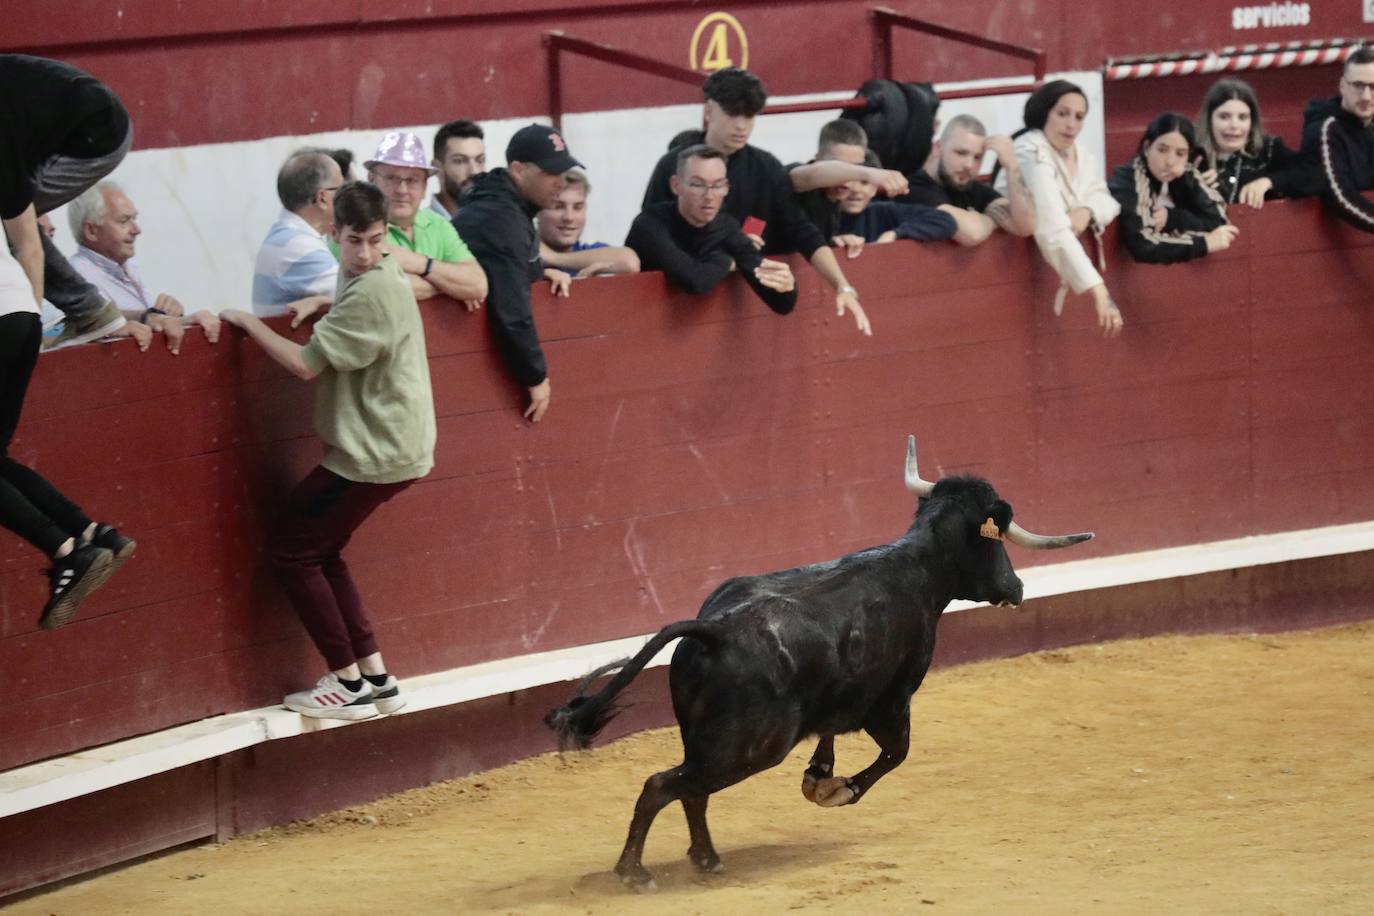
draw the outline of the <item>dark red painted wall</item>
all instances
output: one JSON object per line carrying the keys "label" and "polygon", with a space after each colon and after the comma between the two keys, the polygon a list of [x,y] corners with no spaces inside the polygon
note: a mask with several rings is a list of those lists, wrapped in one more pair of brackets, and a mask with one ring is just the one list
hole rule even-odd
{"label": "dark red painted wall", "polygon": [[[775,95],[853,89],[873,75],[867,3],[826,0],[742,0],[716,8],[688,0],[505,0],[476,4],[460,0],[396,0],[382,7],[350,0],[304,0],[292,3],[148,0],[133,4],[100,0],[8,0],[1,48],[59,57],[89,70],[115,87],[135,117],[137,148],[158,148],[350,128],[367,129],[440,122],[455,117],[486,119],[547,114],[544,32],[553,28],[687,67],[693,30],[703,17],[719,8],[735,14],[748,38],[750,68],[761,74]],[[1071,0],[1038,0],[1034,3],[969,3],[958,0],[895,0],[882,6],[1002,41],[1045,49],[1051,70],[1095,70],[1109,57],[1272,41],[1309,40],[1374,34],[1354,0],[1339,5],[1314,3],[1309,26],[1236,31],[1231,27],[1234,2],[1213,0],[1167,15],[1126,3],[1096,4],[1088,16]],[[564,87],[567,111],[592,111],[698,101],[693,88],[575,58],[566,64]],[[903,79],[945,81],[1029,73],[1028,65],[994,54],[911,33],[899,33],[894,43],[895,72]],[[1264,101],[1275,111],[1298,111],[1307,95],[1335,90],[1328,73],[1288,69]],[[1170,81],[1146,80],[1146,99]],[[1182,108],[1191,113],[1201,98],[1197,91]]]}
{"label": "dark red painted wall", "polygon": [[[904,243],[874,249],[848,266],[877,327],[870,340],[833,316],[810,271],[801,271],[801,307],[789,318],[768,313],[738,284],[698,301],[666,289],[660,275],[579,281],[566,302],[536,294],[536,315],[552,369],[553,409],[537,429],[520,421],[520,399],[489,347],[485,322],[444,301],[424,306],[441,435],[435,473],[383,509],[357,536],[349,554],[393,668],[403,676],[643,632],[691,614],[724,577],[819,560],[894,537],[908,526],[914,505],[899,483],[905,434],[916,432],[928,474],[970,472],[989,477],[1033,530],[1098,530],[1076,558],[1374,518],[1374,396],[1367,383],[1374,360],[1371,240],[1328,220],[1314,202],[1294,202],[1238,214],[1240,244],[1203,262],[1168,268],[1128,265],[1112,245],[1111,285],[1130,322],[1122,340],[1102,342],[1084,301],[1052,316],[1053,281],[1029,242],[998,237],[977,250]],[[274,703],[319,675],[320,662],[264,569],[258,549],[277,502],[319,455],[310,425],[310,392],[236,334],[214,347],[193,339],[178,359],[157,348],[140,356],[128,341],[43,356],[13,450],[99,516],[139,538],[139,556],[57,633],[34,629],[45,592],[38,555],[9,535],[0,533],[0,666],[24,701],[0,707],[0,769],[211,715]],[[1022,566],[1057,557],[1020,554]]]}

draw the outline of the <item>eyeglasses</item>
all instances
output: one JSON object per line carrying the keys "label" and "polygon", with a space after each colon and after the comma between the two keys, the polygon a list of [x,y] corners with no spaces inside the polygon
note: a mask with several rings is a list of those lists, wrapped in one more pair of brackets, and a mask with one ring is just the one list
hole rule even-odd
{"label": "eyeglasses", "polygon": [[686,188],[692,193],[698,196],[704,197],[710,195],[714,195],[723,196],[727,194],[729,189],[729,184],[728,180],[709,184],[694,180],[690,180],[685,183]]}
{"label": "eyeglasses", "polygon": [[375,177],[378,183],[390,186],[411,187],[417,189],[423,189],[427,184],[428,176],[404,176],[375,172]]}
{"label": "eyeglasses", "polygon": [[1343,79],[1343,81],[1353,92],[1357,97],[1362,96],[1367,92],[1374,92],[1374,83],[1352,80]]}
{"label": "eyeglasses", "polygon": [[320,190],[325,191],[329,191],[334,192],[340,189],[342,185],[337,185],[335,186],[329,186],[321,188]]}

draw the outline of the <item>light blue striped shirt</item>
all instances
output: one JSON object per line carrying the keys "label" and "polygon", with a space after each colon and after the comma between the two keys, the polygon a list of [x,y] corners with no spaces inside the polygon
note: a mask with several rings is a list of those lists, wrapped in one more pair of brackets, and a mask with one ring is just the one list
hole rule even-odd
{"label": "light blue striped shirt", "polygon": [[286,303],[311,295],[333,295],[336,289],[339,265],[326,244],[324,237],[299,216],[284,209],[269,231],[257,256],[252,290],[253,312],[262,317],[286,314]]}

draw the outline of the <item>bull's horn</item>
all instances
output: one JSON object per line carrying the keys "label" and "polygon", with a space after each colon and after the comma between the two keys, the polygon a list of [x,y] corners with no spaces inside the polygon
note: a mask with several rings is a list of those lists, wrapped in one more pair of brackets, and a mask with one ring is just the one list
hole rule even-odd
{"label": "bull's horn", "polygon": [[1025,530],[1015,522],[1011,522],[1005,532],[1006,539],[1019,546],[1030,549],[1055,549],[1068,546],[1092,539],[1095,535],[1091,532],[1087,532],[1060,536],[1046,536],[1035,534]]}
{"label": "bull's horn", "polygon": [[914,435],[909,435],[905,471],[905,484],[908,490],[919,496],[928,496],[935,484],[920,478],[917,467]]}

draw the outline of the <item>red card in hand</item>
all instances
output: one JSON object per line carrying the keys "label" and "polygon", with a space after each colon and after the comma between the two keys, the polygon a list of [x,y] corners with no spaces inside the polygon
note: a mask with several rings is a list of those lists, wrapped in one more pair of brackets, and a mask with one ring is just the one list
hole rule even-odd
{"label": "red card in hand", "polygon": [[753,235],[762,237],[766,226],[765,221],[754,216],[750,216],[744,222],[742,227],[743,231],[746,235]]}

